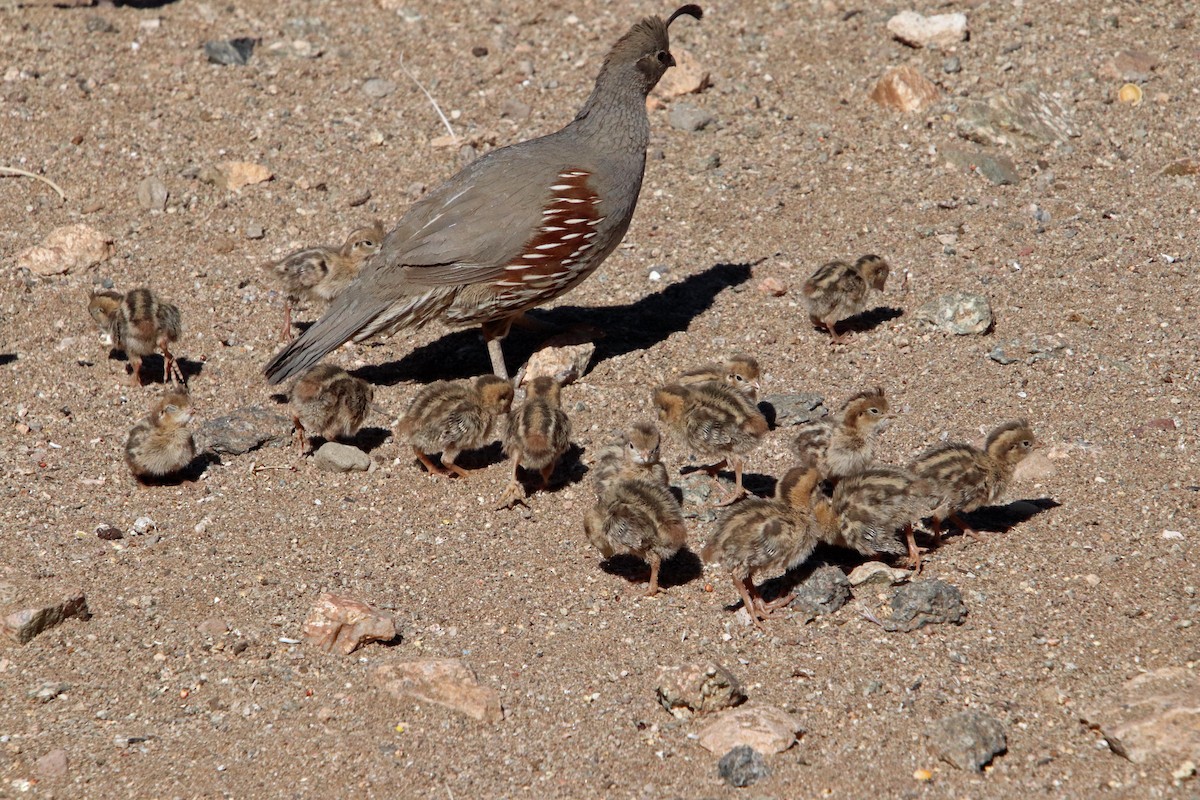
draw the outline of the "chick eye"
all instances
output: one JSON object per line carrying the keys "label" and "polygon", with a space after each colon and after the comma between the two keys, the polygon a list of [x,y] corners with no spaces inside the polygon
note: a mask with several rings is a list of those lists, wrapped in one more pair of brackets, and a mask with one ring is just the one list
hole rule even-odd
{"label": "chick eye", "polygon": [[876,416],[880,414],[880,410],[876,407],[872,407],[868,409],[868,411],[871,415],[876,415]]}
{"label": "chick eye", "polygon": [[669,65],[670,54],[666,51],[660,50],[657,54],[657,59],[659,63],[665,66]]}

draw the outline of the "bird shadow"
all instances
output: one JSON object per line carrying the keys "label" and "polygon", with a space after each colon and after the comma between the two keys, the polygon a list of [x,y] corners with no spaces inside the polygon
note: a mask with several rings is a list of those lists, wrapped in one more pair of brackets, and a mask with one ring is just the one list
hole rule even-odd
{"label": "bird shadow", "polygon": [[[778,480],[773,476],[760,473],[743,472],[743,486],[749,494],[748,496],[757,496],[763,498],[773,498]],[[736,476],[733,470],[723,469],[717,472],[717,476],[723,483],[727,481],[731,492],[735,484]],[[687,478],[693,475],[705,473],[703,467],[689,464],[680,468],[679,475],[683,478]]]}
{"label": "bird shadow", "polygon": [[[618,306],[560,306],[530,315],[550,327],[578,328],[590,327],[604,331],[605,335],[597,340],[592,366],[608,359],[650,347],[667,339],[671,334],[686,331],[694,320],[710,308],[723,290],[742,284],[749,280],[754,263],[720,263],[647,295],[632,303]],[[472,377],[492,371],[490,361],[477,329],[449,332],[434,341],[416,348],[398,360],[359,368],[353,374],[375,385],[391,386],[409,379],[421,382]],[[545,332],[525,331],[515,327],[503,344],[509,366],[524,364],[547,337]]]}
{"label": "bird shadow", "polygon": [[210,452],[205,452],[195,455],[190,462],[181,470],[164,476],[146,476],[134,478],[138,484],[146,488],[169,487],[184,485],[196,485],[208,468],[212,466],[221,464],[219,456]]}
{"label": "bird shadow", "polygon": [[997,533],[1005,533],[1035,517],[1045,512],[1061,506],[1059,502],[1051,498],[1017,500],[1002,506],[991,506],[980,509],[964,516],[969,525],[977,531]]}
{"label": "bird shadow", "polygon": [[0,367],[17,361],[19,357],[14,353],[2,353],[0,356]]}
{"label": "bird shadow", "polygon": [[[659,584],[664,589],[687,584],[701,577],[703,573],[703,566],[700,558],[685,546],[669,559],[662,562],[659,575]],[[602,561],[600,565],[601,569],[608,574],[623,578],[631,583],[648,583],[650,568],[645,560],[630,554],[617,554]]]}
{"label": "bird shadow", "polygon": [[863,333],[874,329],[892,320],[904,316],[904,310],[894,307],[879,307],[864,311],[840,321],[837,326],[840,333]]}
{"label": "bird shadow", "polygon": [[369,453],[381,447],[392,436],[392,432],[389,428],[373,427],[363,427],[352,437],[345,439],[344,443]]}

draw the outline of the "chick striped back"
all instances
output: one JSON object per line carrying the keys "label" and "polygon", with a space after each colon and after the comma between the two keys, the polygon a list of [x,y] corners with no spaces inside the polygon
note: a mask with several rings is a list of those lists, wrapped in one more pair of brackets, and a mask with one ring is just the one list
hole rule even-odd
{"label": "chick striped back", "polygon": [[840,543],[867,555],[880,554],[900,554],[906,552],[906,545],[898,535],[900,530],[918,520],[925,510],[923,501],[924,487],[910,471],[894,468],[875,468],[841,479],[833,491],[832,504],[837,518]]}

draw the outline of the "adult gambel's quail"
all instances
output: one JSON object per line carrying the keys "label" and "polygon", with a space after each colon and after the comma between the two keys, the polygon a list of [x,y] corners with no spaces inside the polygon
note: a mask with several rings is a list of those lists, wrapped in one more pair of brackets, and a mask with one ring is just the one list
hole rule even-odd
{"label": "adult gambel's quail", "polygon": [[634,25],[612,48],[601,67],[594,89],[572,122],[558,132],[493,151],[474,162],[414,206],[403,217],[359,275],[315,324],[273,358],[263,371],[273,385],[307,369],[343,343],[440,320],[453,326],[481,325],[495,374],[508,377],[500,344],[515,318],[575,287],[616,248],[630,225],[641,187],[650,129],[644,100],[675,60],[669,51],[668,26],[681,14],[701,18],[701,8],[691,4],[680,7],[665,21],[651,16]]}

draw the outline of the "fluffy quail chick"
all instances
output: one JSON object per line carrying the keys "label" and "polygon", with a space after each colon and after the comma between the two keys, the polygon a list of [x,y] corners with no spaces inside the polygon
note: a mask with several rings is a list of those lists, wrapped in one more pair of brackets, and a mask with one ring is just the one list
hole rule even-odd
{"label": "fluffy quail chick", "polygon": [[[816,495],[812,508],[823,541],[830,545],[846,547],[868,556],[904,554],[907,550],[911,567],[919,572],[921,567],[920,554],[915,544],[912,527],[927,507],[928,487],[912,473],[902,469],[882,467],[869,469],[841,479],[834,488],[831,497]],[[903,542],[898,534],[901,530],[905,535]]]}
{"label": "fluffy quail chick", "polygon": [[677,382],[682,385],[688,385],[710,381],[722,381],[741,391],[753,400],[757,398],[757,393],[760,388],[760,368],[756,358],[746,354],[735,354],[721,364],[710,363],[682,373]]}
{"label": "fluffy quail chick", "polygon": [[883,389],[878,388],[855,395],[848,399],[835,416],[801,425],[792,446],[799,457],[801,465],[818,469],[823,479],[834,481],[866,469],[872,464],[878,435],[885,430],[890,421],[889,406]]}
{"label": "fluffy quail chick", "polygon": [[1024,419],[1004,423],[989,433],[983,451],[968,444],[947,444],[930,449],[916,458],[910,469],[928,483],[935,506],[931,513],[935,541],[939,541],[942,521],[948,519],[971,537],[979,539],[979,535],[958,516],[991,503],[1000,497],[1011,480],[1014,469],[1034,448],[1036,440],[1033,430]]}
{"label": "fluffy quail chick", "polygon": [[95,289],[89,295],[88,311],[107,341],[106,344],[112,346],[112,324],[118,309],[121,305],[125,295],[114,290]]}
{"label": "fluffy quail chick", "polygon": [[373,387],[364,380],[351,376],[342,368],[328,364],[320,364],[299,378],[289,392],[298,447],[303,454],[307,439],[317,435],[329,442],[355,435],[362,425],[373,401]]}
{"label": "fluffy quail chick", "polygon": [[527,385],[525,399],[520,407],[512,409],[507,416],[504,446],[505,453],[513,459],[513,477],[500,501],[501,508],[524,502],[524,491],[519,480],[520,467],[539,471],[541,476],[540,488],[545,489],[557,463],[570,444],[571,432],[570,422],[560,403],[561,386],[552,378],[544,376],[536,378]]}
{"label": "fluffy quail chick", "polygon": [[589,541],[607,559],[616,554],[631,554],[646,560],[650,566],[649,586],[645,596],[655,596],[659,590],[658,580],[661,562],[673,556],[686,542],[687,534],[680,507],[674,496],[664,485],[643,479],[620,479],[609,483],[600,494],[598,502],[585,516],[585,531]]}
{"label": "fluffy quail chick", "polygon": [[125,448],[125,460],[134,477],[141,482],[170,478],[185,470],[195,457],[195,447],[192,435],[187,426],[192,416],[190,397],[186,392],[172,391],[167,393],[156,402],[149,415],[140,421],[131,429]]}
{"label": "fluffy quail chick", "polygon": [[611,484],[619,480],[632,479],[644,480],[666,487],[669,483],[666,469],[660,459],[660,434],[655,424],[648,421],[638,421],[628,430],[620,443],[606,446],[599,451],[592,466],[591,473],[598,497]]}
{"label": "fluffy quail chick", "polygon": [[[493,375],[484,375],[471,382],[457,382],[437,381],[422,388],[417,394],[397,430],[398,436],[409,441],[417,458],[431,473],[452,477],[468,477],[468,472],[455,463],[460,452],[482,447],[492,440],[491,434],[497,418],[509,412],[514,394],[512,383]],[[434,463],[428,455],[441,452],[441,467]]]}
{"label": "fluffy quail chick", "polygon": [[356,276],[367,259],[380,250],[385,235],[380,221],[372,225],[354,230],[340,247],[320,246],[299,250],[270,265],[275,274],[280,277],[286,295],[285,318],[281,339],[286,341],[291,339],[293,304],[301,299],[329,302],[337,296]]}
{"label": "fluffy quail chick", "polygon": [[802,293],[813,324],[826,328],[832,336],[832,343],[840,343],[843,339],[836,331],[837,322],[861,312],[866,308],[867,299],[871,289],[883,291],[890,268],[885,260],[875,255],[863,255],[852,265],[839,261],[834,261],[821,266],[803,285]]}
{"label": "fluffy quail chick", "polygon": [[719,564],[729,571],[735,587],[755,625],[761,629],[762,623],[775,610],[791,602],[795,593],[766,603],[754,584],[755,575],[762,573],[780,574],[794,568],[809,557],[819,541],[810,510],[811,496],[820,476],[815,469],[793,468],[778,483],[775,499],[752,498],[723,513],[717,524],[717,529],[703,549],[702,558],[706,563]]}
{"label": "fluffy quail chick", "polygon": [[659,409],[659,420],[679,433],[688,446],[703,458],[717,457],[722,460],[703,468],[715,481],[717,472],[729,463],[735,470],[735,492],[718,505],[729,505],[747,495],[742,484],[745,455],[757,447],[768,428],[766,420],[746,395],[721,383],[709,381],[690,385],[673,384],[658,388],[654,394],[654,403]]}
{"label": "fluffy quail chick", "polygon": [[125,294],[112,316],[110,331],[114,346],[125,351],[132,369],[132,384],[141,386],[141,364],[144,357],[160,350],[164,360],[163,383],[174,378],[177,371],[174,358],[168,346],[178,340],[182,333],[181,316],[177,306],[161,300],[148,288],[138,288]]}

